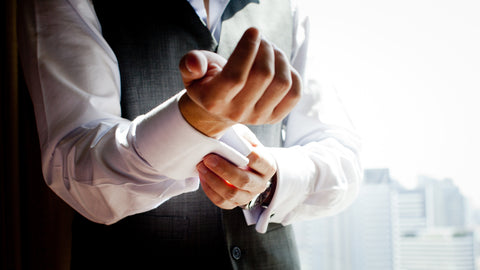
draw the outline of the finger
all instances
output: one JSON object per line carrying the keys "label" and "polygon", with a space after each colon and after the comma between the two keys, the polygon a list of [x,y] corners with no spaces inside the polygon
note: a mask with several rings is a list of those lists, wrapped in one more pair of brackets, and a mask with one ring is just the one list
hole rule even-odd
{"label": "finger", "polygon": [[242,170],[225,159],[217,155],[213,154],[210,154],[205,157],[203,161],[204,165],[220,178],[226,180],[238,189],[244,190],[254,194],[261,192],[263,187],[263,179],[254,172],[246,170]]}
{"label": "finger", "polygon": [[292,109],[293,109],[300,99],[301,95],[302,87],[302,83],[299,74],[293,69],[291,69],[292,79],[292,85],[288,92],[279,104],[277,105],[272,113],[272,121],[269,123],[275,123],[280,121],[285,118]]}
{"label": "finger", "polygon": [[180,61],[179,68],[185,85],[189,85],[192,81],[203,77],[207,70],[207,59],[202,52],[195,50],[197,51],[191,51],[184,55]]}
{"label": "finger", "polygon": [[271,83],[258,101],[255,106],[255,112],[259,114],[266,115],[270,115],[273,111],[275,107],[279,104],[288,92],[288,91],[292,86],[292,78],[289,61],[288,60],[284,53],[276,49],[274,53],[275,53],[275,75]]}
{"label": "finger", "polygon": [[218,176],[206,167],[202,162],[197,166],[202,184],[207,186],[209,190],[205,191],[214,204],[218,205],[222,205],[222,207],[231,207],[232,203],[235,206],[246,204],[253,196],[248,192],[237,188],[223,179]]}
{"label": "finger", "polygon": [[255,60],[252,66],[245,84],[241,91],[236,95],[232,102],[238,108],[237,112],[248,108],[247,112],[251,110],[262,96],[274,77],[275,69],[275,55],[273,47],[268,41],[262,40],[260,43]]}
{"label": "finger", "polygon": [[200,177],[200,182],[203,190],[205,194],[210,200],[212,203],[219,207],[223,209],[232,209],[238,206],[226,200],[214,191],[202,177]]}
{"label": "finger", "polygon": [[254,62],[260,42],[260,36],[259,31],[255,28],[248,28],[245,32],[225,65],[219,78],[230,91],[225,91],[225,94],[231,99],[235,96],[245,83],[251,68]]}
{"label": "finger", "polygon": [[183,56],[179,64],[179,68],[181,73],[182,79],[186,87],[192,84],[195,80],[201,79],[214,69],[219,73],[226,62],[224,58],[214,53],[208,51],[192,50]]}
{"label": "finger", "polygon": [[259,174],[263,176],[263,178],[267,180],[271,178],[276,172],[276,164],[274,158],[267,152],[266,148],[261,147],[259,148],[255,148],[247,157],[249,161],[248,167],[250,168]]}

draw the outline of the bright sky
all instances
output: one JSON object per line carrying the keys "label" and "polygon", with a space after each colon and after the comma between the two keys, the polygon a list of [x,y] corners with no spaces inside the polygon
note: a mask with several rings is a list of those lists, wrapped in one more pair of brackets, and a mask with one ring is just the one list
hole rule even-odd
{"label": "bright sky", "polygon": [[363,139],[363,160],[366,168],[389,167],[393,177],[409,186],[414,185],[418,174],[441,178],[452,178],[469,197],[476,200],[476,204],[480,205],[480,71],[480,0],[406,0],[400,1],[366,0],[361,1],[349,0],[324,1],[316,0],[303,0],[310,11],[314,11],[311,28],[314,38],[311,49],[315,56],[319,76],[335,85]]}

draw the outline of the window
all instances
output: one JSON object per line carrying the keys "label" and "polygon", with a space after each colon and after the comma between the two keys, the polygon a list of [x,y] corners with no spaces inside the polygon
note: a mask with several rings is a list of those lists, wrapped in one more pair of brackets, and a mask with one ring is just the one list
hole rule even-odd
{"label": "window", "polygon": [[477,15],[480,5],[479,1],[406,1],[394,2],[374,0],[362,1],[324,1],[302,0],[310,13],[312,38],[310,49],[316,62],[309,70],[324,81],[335,86],[363,140],[363,161],[365,169],[365,179],[358,199],[351,207],[337,216],[296,224],[295,228],[304,269],[369,269],[478,269],[479,254],[480,200],[480,173],[478,169],[480,148],[480,105],[480,41],[480,19]]}

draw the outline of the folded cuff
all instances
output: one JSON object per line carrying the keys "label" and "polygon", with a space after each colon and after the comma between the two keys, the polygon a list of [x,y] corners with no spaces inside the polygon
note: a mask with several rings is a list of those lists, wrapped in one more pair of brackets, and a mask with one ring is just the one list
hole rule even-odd
{"label": "folded cuff", "polygon": [[[184,90],[146,114],[138,117],[134,121],[134,126],[132,132],[135,139],[134,142],[136,151],[147,163],[158,171],[163,175],[173,179],[182,180],[191,177],[198,176],[196,170],[196,166],[206,154],[215,153],[228,159],[233,163],[239,166],[245,166],[249,163],[246,157],[248,151],[242,142],[239,143],[239,149],[241,153],[221,140],[217,140],[204,135],[191,126],[183,117],[178,107],[178,101],[185,92]],[[236,141],[240,140],[235,132],[227,131],[223,140]]]}
{"label": "folded cuff", "polygon": [[249,211],[244,210],[245,219],[249,225],[256,224],[256,230],[261,233],[265,233],[270,222],[277,223],[281,223],[285,225],[289,224],[295,212],[293,210],[304,201],[310,189],[309,185],[311,182],[310,180],[314,174],[315,167],[312,161],[300,151],[299,147],[293,147],[289,148],[269,148],[275,159],[277,164],[277,185],[274,196],[270,204],[266,209],[258,207]]}

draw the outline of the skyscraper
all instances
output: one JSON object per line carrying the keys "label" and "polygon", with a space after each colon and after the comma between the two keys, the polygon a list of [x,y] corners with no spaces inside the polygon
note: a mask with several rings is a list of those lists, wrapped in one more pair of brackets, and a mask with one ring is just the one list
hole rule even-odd
{"label": "skyscraper", "polygon": [[402,270],[471,270],[475,269],[474,232],[450,228],[444,229],[431,229],[409,234],[401,236],[401,240],[399,244],[397,265],[395,269]]}
{"label": "skyscraper", "polygon": [[425,191],[428,215],[427,225],[430,227],[451,227],[462,228],[466,226],[467,200],[461,193],[458,188],[451,179],[438,180],[423,176],[419,177],[419,178],[419,187],[423,188]]}
{"label": "skyscraper", "polygon": [[336,216],[294,225],[300,248],[302,263],[302,269],[329,270],[333,269],[346,270],[386,270],[393,269],[392,207],[391,181],[388,169],[366,170],[364,181],[359,196],[353,205],[344,212]]}

